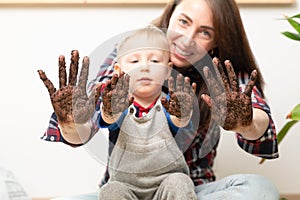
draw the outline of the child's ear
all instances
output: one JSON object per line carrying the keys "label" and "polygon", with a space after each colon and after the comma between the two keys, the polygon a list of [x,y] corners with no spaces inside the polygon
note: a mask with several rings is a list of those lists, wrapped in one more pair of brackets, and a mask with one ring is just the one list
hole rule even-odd
{"label": "child's ear", "polygon": [[121,74],[121,70],[122,71],[119,63],[115,63],[114,66],[114,70],[119,76]]}
{"label": "child's ear", "polygon": [[174,63],[170,62],[168,64],[168,70],[166,80],[171,76],[172,68],[173,68],[173,64]]}

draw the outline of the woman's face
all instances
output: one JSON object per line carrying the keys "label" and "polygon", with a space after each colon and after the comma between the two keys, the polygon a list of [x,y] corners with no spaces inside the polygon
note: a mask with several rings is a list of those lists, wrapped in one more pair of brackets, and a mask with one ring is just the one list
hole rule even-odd
{"label": "woman's face", "polygon": [[171,60],[176,67],[186,67],[197,61],[202,58],[205,54],[216,46],[215,37],[215,33],[213,25],[213,16],[211,11],[207,3],[203,0],[183,0],[175,9],[170,19],[167,34],[171,49]]}

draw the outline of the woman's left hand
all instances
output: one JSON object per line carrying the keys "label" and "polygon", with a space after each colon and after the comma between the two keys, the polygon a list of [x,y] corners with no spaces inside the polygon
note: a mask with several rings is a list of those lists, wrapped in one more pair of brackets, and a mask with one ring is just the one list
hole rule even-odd
{"label": "woman's left hand", "polygon": [[225,67],[227,71],[228,77],[223,70],[223,67],[219,59],[215,58],[213,60],[215,68],[216,74],[216,79],[212,74],[212,73],[208,67],[204,67],[204,73],[207,80],[207,84],[210,92],[210,96],[206,94],[202,94],[201,98],[212,108],[212,116],[218,123],[221,126],[226,130],[235,130],[241,127],[245,127],[250,125],[252,121],[253,115],[252,102],[251,100],[252,90],[255,84],[257,77],[257,71],[253,70],[251,74],[250,79],[245,88],[244,92],[240,92],[238,80],[235,73],[232,65],[230,61],[225,61]]}

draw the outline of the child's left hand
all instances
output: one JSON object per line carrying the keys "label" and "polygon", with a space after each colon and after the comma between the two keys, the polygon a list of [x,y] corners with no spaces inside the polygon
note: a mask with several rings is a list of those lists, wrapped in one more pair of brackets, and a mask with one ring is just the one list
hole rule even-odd
{"label": "child's left hand", "polygon": [[192,109],[194,101],[196,89],[196,83],[192,83],[192,85],[190,85],[190,79],[187,77],[183,77],[181,73],[177,75],[176,83],[176,87],[175,88],[173,76],[168,79],[168,83],[170,98],[168,101],[164,96],[161,100],[162,104],[169,113],[181,119],[190,116]]}
{"label": "child's left hand", "polygon": [[105,115],[111,117],[116,114],[122,113],[133,101],[133,97],[129,98],[128,95],[129,85],[129,81],[130,77],[123,72],[120,75],[116,74],[113,75],[112,79],[107,81],[104,89],[102,93],[103,108],[102,106],[102,108]]}

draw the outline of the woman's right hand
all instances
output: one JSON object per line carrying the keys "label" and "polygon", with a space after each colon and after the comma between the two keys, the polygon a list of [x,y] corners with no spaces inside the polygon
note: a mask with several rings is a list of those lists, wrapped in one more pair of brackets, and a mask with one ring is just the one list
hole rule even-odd
{"label": "woman's right hand", "polygon": [[215,71],[220,73],[214,76],[211,71],[208,67],[204,67],[204,73],[207,80],[208,87],[212,90],[210,96],[206,94],[202,94],[201,98],[206,102],[206,104],[212,108],[212,116],[218,123],[221,126],[226,130],[234,131],[243,129],[248,126],[253,122],[253,114],[252,101],[251,97],[253,88],[255,85],[257,77],[257,71],[253,70],[250,77],[248,82],[245,87],[244,91],[241,91],[239,87],[239,83],[233,67],[229,60],[225,61],[225,67],[227,71],[227,76],[223,68],[221,61],[217,58],[213,59]]}
{"label": "woman's right hand", "polygon": [[88,57],[84,57],[82,63],[82,67],[78,82],[78,85],[76,85],[77,80],[78,68],[79,54],[77,50],[73,50],[71,53],[71,62],[70,66],[69,79],[67,84],[67,78],[65,62],[65,57],[60,55],[59,60],[59,88],[57,91],[56,89],[51,81],[47,77],[43,70],[38,70],[39,76],[48,90],[53,108],[55,113],[56,113],[59,125],[64,127],[69,126],[67,127],[75,128],[75,124],[85,124],[89,120],[95,109],[95,106],[100,95],[100,90],[101,84],[99,84],[93,92],[88,97],[86,90],[87,78],[88,80],[89,62],[90,62]]}

